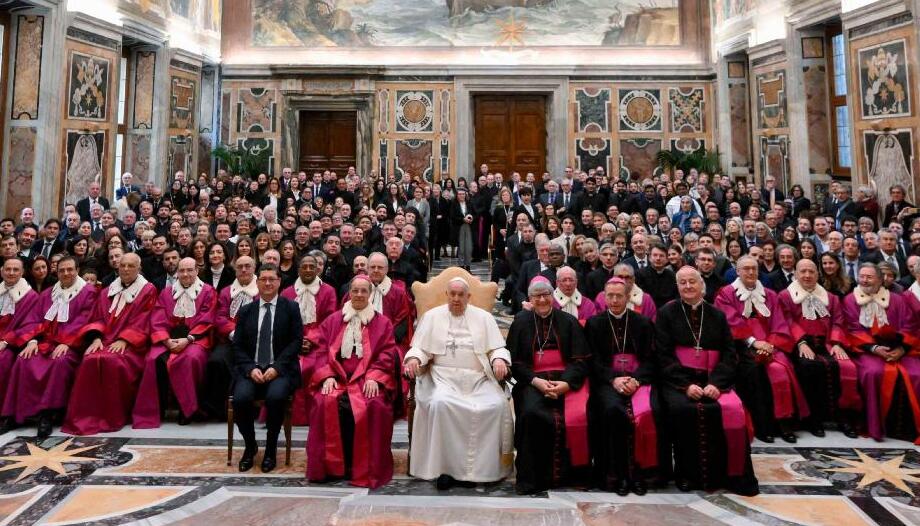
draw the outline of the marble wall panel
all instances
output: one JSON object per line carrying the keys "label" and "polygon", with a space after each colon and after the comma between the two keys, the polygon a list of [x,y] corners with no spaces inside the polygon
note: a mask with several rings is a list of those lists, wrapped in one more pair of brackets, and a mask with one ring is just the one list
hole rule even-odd
{"label": "marble wall panel", "polygon": [[212,170],[212,156],[211,156],[213,144],[210,134],[202,133],[198,135],[197,169],[197,173],[200,174],[202,173],[211,174]]}
{"label": "marble wall panel", "polygon": [[443,89],[439,91],[440,102],[439,100],[440,118],[440,132],[443,134],[448,134],[451,130],[451,108],[452,90],[447,89]]}
{"label": "marble wall panel", "polygon": [[197,85],[196,80],[178,76],[172,76],[171,79],[170,115],[169,128],[178,129],[192,129],[194,126],[194,119],[196,103]]}
{"label": "marble wall panel", "polygon": [[22,208],[32,205],[32,180],[34,171],[37,135],[37,129],[32,127],[15,127],[10,129],[10,137],[8,165],[8,178],[6,208],[5,215],[17,217]]}
{"label": "marble wall panel", "polygon": [[110,77],[112,73],[112,61],[107,58],[84,53],[73,50],[69,57],[67,98],[67,118],[72,119],[105,122],[108,118]]}
{"label": "marble wall panel", "polygon": [[232,92],[229,90],[222,90],[221,95],[220,134],[219,140],[223,143],[229,143],[230,138],[231,118],[231,100]]}
{"label": "marble wall panel", "polygon": [[275,132],[277,108],[277,90],[258,87],[250,87],[238,89],[237,116],[237,133],[270,133]]}
{"label": "marble wall panel", "polygon": [[65,137],[65,171],[63,183],[63,203],[73,203],[85,196],[86,189],[93,181],[101,181],[102,170],[106,144],[106,130],[87,133],[82,130],[66,130]]}
{"label": "marble wall panel", "polygon": [[868,169],[868,178],[877,188],[880,206],[885,206],[888,201],[889,190],[894,184],[899,184],[906,188],[908,196],[914,195],[916,188],[913,172],[914,163],[913,134],[910,128],[884,131],[868,130],[863,131],[863,141],[866,165]]}
{"label": "marble wall panel", "polygon": [[378,156],[378,161],[379,165],[378,170],[379,177],[387,178],[389,174],[389,162],[388,158],[389,148],[389,141],[385,139],[380,139],[378,142],[378,147],[379,151]]}
{"label": "marble wall panel", "polygon": [[642,132],[662,130],[661,89],[635,89],[633,90],[619,90],[619,130],[624,131],[638,131]]}
{"label": "marble wall panel", "polygon": [[861,115],[863,119],[871,119],[911,116],[911,102],[909,84],[910,80],[907,61],[907,44],[904,38],[859,49],[857,53],[859,68],[859,83],[861,96]]}
{"label": "marble wall panel", "polygon": [[448,174],[450,171],[450,140],[447,138],[442,138],[440,142],[440,172],[443,174]]}
{"label": "marble wall panel", "polygon": [[704,114],[703,107],[705,100],[704,90],[700,88],[669,88],[670,125],[672,133],[702,133],[704,129],[703,119]]}
{"label": "marble wall panel", "polygon": [[756,75],[755,80],[756,84],[758,125],[758,129],[768,129],[785,128],[787,124],[787,114],[785,78],[784,72],[780,70]]}
{"label": "marble wall panel", "polygon": [[396,96],[394,120],[397,132],[422,133],[433,131],[434,112],[433,91],[426,90],[418,91],[397,91]]}
{"label": "marble wall panel", "polygon": [[824,49],[824,39],[821,37],[805,37],[801,39],[804,59],[817,59],[824,58],[825,54]]}
{"label": "marble wall panel", "polygon": [[612,141],[606,138],[581,138],[576,140],[575,150],[576,152],[576,168],[586,172],[599,166],[603,166],[606,173],[611,173]]}
{"label": "marble wall panel", "polygon": [[14,75],[12,91],[12,103],[11,118],[15,120],[24,119],[33,120],[38,118],[39,104],[39,90],[41,78],[41,69],[44,17],[33,15],[19,15],[18,20],[18,29],[15,47],[15,62],[13,68]]}
{"label": "marble wall panel", "polygon": [[379,133],[386,133],[390,131],[389,120],[390,122],[389,103],[389,90],[385,89],[382,89],[377,91],[377,105],[378,113],[377,117],[378,123],[378,129]]}
{"label": "marble wall panel", "polygon": [[827,73],[824,64],[807,66],[803,67],[803,79],[806,98],[809,150],[809,167],[810,173],[823,174],[831,172],[831,155],[830,128],[828,112]]}
{"label": "marble wall panel", "polygon": [[728,78],[737,79],[742,79],[746,78],[747,63],[742,61],[732,61],[728,63],[727,71],[728,69]]}
{"label": "marble wall panel", "polygon": [[167,173],[172,174],[181,170],[189,174],[192,160],[192,145],[186,136],[172,136],[169,138],[168,151],[168,166]]}
{"label": "marble wall panel", "polygon": [[395,164],[397,174],[400,176],[407,173],[412,177],[419,176],[431,181],[433,176],[432,150],[433,146],[432,141],[419,139],[408,139],[406,140],[397,140],[395,144],[396,163]]}
{"label": "marble wall panel", "polygon": [[577,122],[576,132],[586,133],[609,132],[608,108],[611,100],[611,90],[602,88],[584,88],[575,90],[575,98]]}
{"label": "marble wall panel", "polygon": [[155,75],[156,55],[155,51],[138,51],[135,56],[134,102],[133,125],[135,129],[151,129],[153,121],[153,110]]}
{"label": "marble wall panel", "polygon": [[129,150],[130,154],[130,158],[128,162],[128,171],[132,173],[135,181],[139,184],[143,184],[150,179],[150,161],[151,139],[150,135],[146,134],[129,134],[130,147]]}
{"label": "marble wall panel", "polygon": [[620,140],[620,176],[637,181],[654,175],[658,169],[657,154],[662,149],[662,141],[658,139],[637,138]]}
{"label": "marble wall panel", "polygon": [[777,184],[777,188],[781,189],[784,193],[788,193],[791,186],[789,176],[788,137],[785,135],[776,135],[772,136],[760,136],[761,165],[761,174],[763,178],[770,176],[775,177]]}

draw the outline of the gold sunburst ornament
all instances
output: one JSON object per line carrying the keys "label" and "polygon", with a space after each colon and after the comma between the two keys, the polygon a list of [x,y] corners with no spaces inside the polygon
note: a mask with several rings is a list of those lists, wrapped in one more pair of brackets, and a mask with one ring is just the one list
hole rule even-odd
{"label": "gold sunburst ornament", "polygon": [[855,450],[860,460],[852,460],[826,455],[821,455],[827,458],[849,466],[845,468],[827,468],[822,470],[846,473],[861,474],[862,478],[858,484],[857,490],[883,480],[888,482],[897,488],[913,496],[913,491],[904,481],[920,483],[920,478],[913,476],[920,474],[920,469],[906,469],[900,467],[905,458],[904,454],[882,462],[870,457],[859,450]]}
{"label": "gold sunburst ornament", "polygon": [[69,474],[63,464],[68,463],[76,463],[98,461],[99,458],[76,456],[79,454],[100,447],[101,444],[67,450],[74,439],[70,438],[47,450],[30,443],[26,444],[30,453],[26,455],[8,456],[0,457],[1,461],[8,461],[14,463],[0,467],[0,472],[24,468],[22,472],[14,482],[18,482],[44,468],[51,470],[62,476]]}
{"label": "gold sunburst ornament", "polygon": [[527,28],[526,24],[515,19],[513,8],[510,15],[507,20],[500,20],[497,22],[499,31],[499,37],[495,45],[500,46],[507,44],[509,46],[509,50],[513,50],[514,44],[524,46],[523,35]]}

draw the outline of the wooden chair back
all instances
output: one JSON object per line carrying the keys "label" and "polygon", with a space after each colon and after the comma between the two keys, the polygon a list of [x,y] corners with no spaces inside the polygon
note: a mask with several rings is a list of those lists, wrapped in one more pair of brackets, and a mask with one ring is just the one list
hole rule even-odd
{"label": "wooden chair back", "polygon": [[427,283],[417,282],[413,284],[412,291],[414,295],[418,320],[422,317],[426,312],[447,302],[446,292],[448,282],[455,277],[460,277],[466,280],[470,285],[471,296],[470,304],[491,312],[495,302],[498,288],[496,283],[489,282],[483,283],[481,280],[460,267],[449,267]]}

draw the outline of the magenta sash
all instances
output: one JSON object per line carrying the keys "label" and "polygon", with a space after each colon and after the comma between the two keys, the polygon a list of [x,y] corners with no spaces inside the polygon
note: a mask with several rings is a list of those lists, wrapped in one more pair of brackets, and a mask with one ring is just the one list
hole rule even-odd
{"label": "magenta sash", "polygon": [[634,423],[634,447],[636,463],[643,469],[652,468],[658,466],[657,444],[657,431],[652,410],[650,397],[652,389],[650,385],[643,385],[631,396],[631,401]]}
{"label": "magenta sash", "polygon": [[[563,401],[565,408],[564,413],[566,432],[566,440],[570,455],[571,466],[583,466],[589,463],[587,407],[589,388],[589,381],[586,379],[582,387],[577,390],[571,390],[564,395]],[[561,352],[557,349],[545,349],[542,355],[536,354],[534,358],[534,371],[538,373],[565,370],[565,362]]]}
{"label": "magenta sash", "polygon": [[611,363],[611,367],[615,374],[619,375],[630,374],[634,372],[638,368],[639,362],[635,354],[627,353],[620,354],[614,354]]}
{"label": "magenta sash", "polygon": [[[748,430],[748,419],[746,411],[740,399],[732,389],[722,393],[717,401],[721,409],[722,424],[727,446],[727,471],[729,476],[739,476],[744,474],[745,465],[746,447],[750,440],[750,434]],[[684,346],[677,346],[675,351],[679,360],[684,367],[711,372],[719,361],[720,351],[704,349],[698,351],[692,347]]]}

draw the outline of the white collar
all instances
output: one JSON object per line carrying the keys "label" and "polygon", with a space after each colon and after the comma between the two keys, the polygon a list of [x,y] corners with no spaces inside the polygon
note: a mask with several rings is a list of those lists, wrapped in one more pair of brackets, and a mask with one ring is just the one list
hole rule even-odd
{"label": "white collar", "polygon": [[371,303],[375,311],[382,313],[383,311],[383,298],[388,294],[392,287],[392,281],[389,276],[385,276],[379,285],[375,286],[372,292]]}
{"label": "white collar", "polygon": [[20,278],[12,287],[8,287],[4,282],[0,282],[0,316],[11,315],[15,314],[16,305],[26,294],[32,290],[28,283],[24,278]]}
{"label": "white collar", "polygon": [[629,296],[627,300],[627,308],[639,309],[642,305],[644,298],[644,292],[639,286],[634,284],[630,290]]}
{"label": "white collar", "polygon": [[230,294],[231,302],[229,308],[229,316],[234,319],[240,307],[251,302],[253,299],[258,297],[258,288],[256,280],[252,279],[248,285],[244,286],[236,279],[230,287]]}
{"label": "white collar", "polygon": [[121,279],[116,279],[108,288],[107,296],[112,299],[112,303],[109,309],[109,313],[114,313],[116,317],[120,315],[125,306],[132,303],[141,292],[148,282],[144,276],[139,274],[133,283],[126,288]]}
{"label": "white collar", "polygon": [[49,321],[56,321],[60,323],[65,323],[69,321],[69,302],[81,292],[86,285],[85,280],[78,276],[73,284],[67,288],[63,288],[60,282],[56,283],[51,290],[51,294],[52,304],[43,318]]}
{"label": "white collar", "polygon": [[341,346],[339,350],[344,359],[349,359],[353,352],[356,357],[363,358],[363,337],[362,330],[373,318],[376,314],[374,307],[369,303],[365,308],[360,311],[355,310],[350,300],[344,304],[342,309],[343,321],[347,324],[343,336]]}
{"label": "white collar", "polygon": [[303,325],[312,323],[316,321],[316,295],[320,290],[322,283],[321,279],[317,277],[308,285],[298,278],[294,284],[294,288],[301,315]]}
{"label": "white collar", "polygon": [[197,276],[195,280],[188,288],[184,287],[178,282],[172,286],[172,296],[175,303],[172,315],[180,318],[190,318],[195,316],[197,312],[196,304],[195,304],[197,297],[203,289],[204,284]]}
{"label": "white collar", "polygon": [[624,311],[618,315],[614,313],[608,308],[607,310],[608,314],[618,320],[623,318],[627,313],[629,309],[628,306],[626,310],[625,308]]}
{"label": "white collar", "polygon": [[556,288],[553,293],[554,300],[560,305],[560,310],[561,310],[578,318],[578,310],[582,302],[582,294],[576,289],[571,296],[566,295],[565,293],[558,288]]}
{"label": "white collar", "polygon": [[743,315],[746,318],[750,318],[755,310],[764,317],[768,317],[772,314],[766,303],[766,291],[762,284],[758,280],[753,289],[749,289],[742,283],[740,276],[730,285],[735,291],[736,298],[744,304]]}
{"label": "white collar", "polygon": [[920,282],[916,281],[915,281],[908,290],[912,293],[917,300],[920,300]]}
{"label": "white collar", "polygon": [[873,325],[882,326],[888,325],[889,322],[886,311],[890,303],[891,295],[889,291],[882,286],[875,294],[871,295],[863,291],[862,287],[858,286],[853,291],[854,298],[860,309],[859,323],[866,328],[872,328]]}
{"label": "white collar", "polygon": [[808,320],[814,320],[829,316],[830,314],[827,308],[829,304],[829,296],[827,291],[818,283],[814,290],[810,292],[804,289],[798,281],[793,281],[787,288],[787,289],[794,304],[801,305],[803,317]]}

